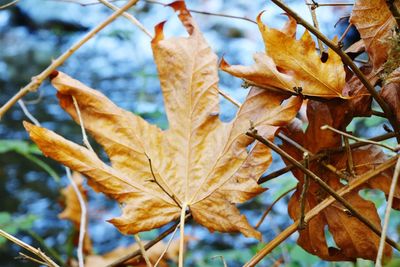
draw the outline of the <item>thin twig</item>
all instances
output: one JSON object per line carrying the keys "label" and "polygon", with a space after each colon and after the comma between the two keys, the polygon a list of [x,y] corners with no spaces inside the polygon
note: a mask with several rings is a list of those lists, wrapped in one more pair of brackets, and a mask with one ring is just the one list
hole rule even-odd
{"label": "thin twig", "polygon": [[[123,16],[133,23],[135,25],[143,32],[152,39],[153,37],[149,30],[146,29],[134,16],[129,13],[125,12],[123,12],[122,15]],[[100,2],[111,9],[115,11],[118,11],[120,8],[112,4],[108,1],[104,0],[97,0]]]}
{"label": "thin twig", "polygon": [[171,237],[168,242],[165,248],[160,256],[154,265],[154,267],[157,267],[160,262],[164,256],[167,252],[172,242],[179,227],[176,227],[171,236]]}
{"label": "thin twig", "polygon": [[[367,78],[352,60],[346,53],[342,51],[341,47],[339,46],[328,38],[317,29],[310,24],[306,21],[290,8],[286,4],[279,0],[270,0],[282,9],[297,21],[297,23],[303,26],[329,47],[337,54],[341,57],[343,63],[349,67],[359,79],[367,89],[368,91],[377,102],[382,109],[387,115],[387,117],[393,128],[396,133],[400,133],[400,127],[395,116],[392,111],[387,104],[377,92],[374,87]],[[397,135],[397,141],[400,142],[400,137]]]}
{"label": "thin twig", "polygon": [[[308,150],[292,139],[288,137],[281,132],[277,135],[277,137],[293,146],[299,150],[304,153],[307,153],[309,158],[308,160],[310,160],[310,158],[316,156]],[[348,176],[347,174],[342,172],[339,170],[334,166],[332,164],[321,161],[320,164],[328,170],[334,173],[341,178],[348,180]],[[302,161],[303,166],[305,162]]]}
{"label": "thin twig", "polygon": [[293,186],[295,187],[290,188],[279,196],[278,198],[274,200],[271,204],[265,211],[258,222],[255,227],[255,229],[258,229],[261,225],[265,219],[266,217],[275,205],[275,204],[289,193],[294,190],[295,190],[297,186]]}
{"label": "thin twig", "polygon": [[183,267],[184,265],[184,252],[185,246],[184,248],[185,238],[184,230],[185,222],[185,217],[187,205],[187,203],[183,203],[182,205],[180,219],[180,232],[179,251],[178,267]]}
{"label": "thin twig", "polygon": [[390,150],[394,152],[398,151],[398,148],[394,148],[385,144],[379,142],[373,141],[366,139],[354,136],[344,132],[336,129],[328,125],[324,125],[319,129],[324,130],[328,130],[332,131],[341,135],[357,141],[375,145],[383,147]]}
{"label": "thin twig", "polygon": [[[381,230],[375,225],[356,210],[347,200],[342,197],[327,184],[319,177],[314,173],[305,167],[299,162],[278,146],[269,140],[266,139],[259,135],[255,129],[251,130],[253,131],[249,131],[245,134],[254,138],[263,144],[267,146],[273,150],[281,156],[301,170],[302,172],[306,174],[325,191],[336,199],[340,203],[351,212],[351,215],[355,217],[369,228],[376,234],[381,237]],[[400,250],[400,246],[395,242],[387,237],[387,242],[392,246],[398,250]]]}
{"label": "thin twig", "polygon": [[7,8],[13,5],[14,5],[20,1],[21,0],[15,0],[13,1],[12,1],[8,3],[1,6],[0,5],[0,10]]}
{"label": "thin twig", "polygon": [[345,145],[347,157],[347,165],[349,172],[352,176],[353,177],[357,176],[356,175],[355,171],[354,166],[353,158],[351,148],[349,142],[349,138],[345,136],[343,136],[343,140]]}
{"label": "thin twig", "polygon": [[154,265],[154,267],[158,267],[157,266],[160,262],[171,245],[173,238],[174,240],[175,235],[178,230],[179,227],[176,227],[174,231],[172,233],[171,237],[168,241],[167,245],[165,247],[164,251],[163,251],[158,259]]}
{"label": "thin twig", "polygon": [[351,3],[316,3],[318,4],[311,3],[307,3],[307,5],[315,6],[313,7],[315,8],[322,7],[326,6],[324,7],[337,6],[352,6],[355,4]]}
{"label": "thin twig", "polygon": [[[145,244],[144,248],[147,250],[149,249],[162,240],[176,229],[180,225],[179,221],[177,221],[153,240]],[[118,266],[127,261],[131,259],[133,259],[141,255],[141,252],[139,248],[131,253],[128,254],[118,259],[112,263],[104,267],[114,267]],[[191,218],[191,214],[187,214],[185,220],[187,221]]]}
{"label": "thin twig", "polygon": [[148,255],[147,257],[146,249],[145,249],[141,240],[139,234],[134,234],[135,241],[138,243],[141,253],[141,254],[144,259],[146,263],[147,267],[151,267],[153,266],[149,259]]}
{"label": "thin twig", "polygon": [[241,104],[228,94],[222,90],[220,89],[218,89],[218,93],[234,105],[238,108],[242,107],[241,106]]}
{"label": "thin twig", "polygon": [[372,112],[372,115],[384,118],[386,118],[386,114],[383,112],[378,111],[374,110],[370,111]]}
{"label": "thin twig", "polygon": [[31,252],[40,258],[45,262],[46,262],[48,266],[55,267],[60,267],[55,262],[38,248],[38,249],[35,248],[19,239],[9,234],[1,229],[0,230],[0,235],[4,237],[18,245],[23,248]]}
{"label": "thin twig", "polygon": [[[288,227],[277,236],[271,241],[247,262],[244,266],[246,267],[255,266],[259,262],[275,248],[290,236],[297,231],[298,220]],[[349,186],[344,187],[337,192],[338,196],[343,196],[357,188],[361,185],[365,183],[372,178],[395,165],[398,158],[396,156],[381,164],[374,169],[361,175],[356,179],[352,180],[348,185]],[[316,216],[323,210],[330,205],[335,202],[335,198],[332,197],[334,196],[330,196],[323,201],[305,214],[305,221],[307,222]]]}
{"label": "thin twig", "polygon": [[[308,5],[308,6],[311,16],[314,26],[318,31],[319,29],[319,25],[316,13],[316,10],[315,10],[317,6],[313,1],[313,3],[309,3],[308,0],[304,0],[306,5]],[[322,41],[319,39],[317,39],[320,56],[325,51]]]}
{"label": "thin twig", "polygon": [[344,39],[350,30],[353,25],[350,22],[349,24],[346,28],[342,35],[341,36],[338,41],[338,46],[341,46]]}
{"label": "thin twig", "polygon": [[387,230],[388,228],[389,223],[390,215],[392,208],[393,200],[400,172],[400,156],[397,161],[390,188],[385,213],[384,222],[382,230],[382,234],[380,238],[380,240],[376,261],[376,267],[381,267],[382,265],[382,260],[385,243]]}
{"label": "thin twig", "polygon": [[[309,182],[309,177],[305,172],[304,175],[304,180],[300,197],[300,219],[298,227],[300,231],[306,228],[306,223],[304,219],[305,217],[305,207],[307,196],[310,180]],[[304,165],[304,166],[307,170],[309,167],[309,155],[306,151],[303,155]]]}
{"label": "thin twig", "polygon": [[216,255],[214,256],[213,256],[209,259],[213,259],[213,260],[217,258],[220,258],[222,262],[223,266],[223,267],[227,267],[227,264],[223,255]]}
{"label": "thin twig", "polygon": [[87,213],[85,201],[77,185],[73,179],[71,174],[71,170],[67,167],[65,167],[66,174],[69,181],[78,199],[81,210],[81,214],[79,232],[79,238],[77,252],[78,261],[79,267],[84,267],[84,255],[83,250],[84,244],[84,240],[86,229],[86,215]]}
{"label": "thin twig", "polygon": [[23,100],[19,99],[21,100],[18,100],[18,103],[21,108],[23,112],[29,119],[33,124],[40,127],[41,125],[37,119],[30,113],[23,101]]}
{"label": "thin twig", "polygon": [[[288,165],[278,170],[268,174],[260,178],[258,181],[259,184],[262,184],[273,179],[278,177],[283,174],[288,172],[294,168],[295,166],[291,164],[288,164]],[[324,151],[310,157],[310,162],[321,159],[322,158],[326,156],[326,152],[332,153],[336,153],[341,152],[345,150],[345,146],[341,146],[343,147],[332,148],[327,151]],[[381,135],[369,139],[367,140],[374,141],[381,141],[389,139],[394,137],[397,135],[393,132],[392,132]],[[356,142],[351,144],[350,145],[351,150],[352,149],[368,145],[368,143],[362,142]],[[300,161],[301,164],[304,164],[304,161]]]}
{"label": "thin twig", "polygon": [[82,137],[84,145],[91,151],[94,153],[95,153],[89,141],[86,133],[83,119],[81,115],[81,113],[78,102],[77,101],[73,95],[72,97],[73,102],[79,121],[79,123],[81,127]]}
{"label": "thin twig", "polygon": [[[247,21],[252,23],[257,24],[257,22],[253,20],[246,17],[237,16],[226,14],[209,12],[196,10],[190,9],[187,10],[190,11],[190,12],[200,14],[213,16],[224,17],[229,18],[242,20]],[[164,6],[168,6],[168,4],[163,3],[159,1],[151,0],[145,0],[143,1],[152,4],[156,4]]]}
{"label": "thin twig", "polygon": [[25,260],[29,260],[42,265],[49,266],[46,262],[42,261],[30,256],[25,254],[21,252],[19,252],[20,257],[17,257],[22,259]]}
{"label": "thin twig", "polygon": [[92,38],[99,32],[112,22],[132,6],[138,2],[138,0],[131,0],[126,4],[119,10],[115,12],[105,20],[89,32],[81,39],[75,43],[65,52],[55,60],[44,70],[38,75],[33,77],[32,78],[31,82],[24,87],[18,92],[6,103],[0,108],[0,118],[20,99],[30,92],[36,91],[42,83],[54,70],[60,66],[77,50],[84,44]]}
{"label": "thin twig", "polygon": [[399,11],[396,6],[394,2],[396,1],[392,0],[386,0],[385,2],[393,16],[396,21],[397,27],[400,28],[400,15]]}

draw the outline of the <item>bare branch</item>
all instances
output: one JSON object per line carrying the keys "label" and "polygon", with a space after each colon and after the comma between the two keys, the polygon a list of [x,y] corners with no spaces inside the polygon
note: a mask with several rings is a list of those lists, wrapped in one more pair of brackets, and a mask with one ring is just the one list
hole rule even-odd
{"label": "bare branch", "polygon": [[13,242],[23,248],[31,252],[43,260],[48,266],[53,267],[60,267],[54,261],[42,252],[39,248],[37,249],[28,244],[17,238],[0,229],[0,235]]}
{"label": "bare branch", "polygon": [[31,82],[24,87],[16,94],[5,104],[0,108],[0,118],[20,99],[30,92],[36,91],[45,79],[52,74],[55,69],[62,65],[70,56],[84,44],[92,38],[99,32],[121,15],[132,6],[136,4],[139,0],[131,0],[119,10],[115,12],[104,21],[87,33],[84,37],[74,44],[65,52],[55,60],[44,70],[38,75],[33,77],[32,78]]}

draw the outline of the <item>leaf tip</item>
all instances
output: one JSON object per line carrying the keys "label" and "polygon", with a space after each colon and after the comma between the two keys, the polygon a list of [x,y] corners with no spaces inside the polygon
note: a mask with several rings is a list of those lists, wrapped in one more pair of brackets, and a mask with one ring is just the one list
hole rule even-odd
{"label": "leaf tip", "polygon": [[51,81],[58,76],[59,72],[57,70],[53,70],[49,76],[50,81]]}
{"label": "leaf tip", "polygon": [[175,1],[167,5],[168,6],[174,9],[175,12],[180,11],[178,12],[186,11],[187,11],[187,10],[186,6],[185,1]]}
{"label": "leaf tip", "polygon": [[151,44],[156,44],[160,41],[164,39],[164,35],[163,31],[166,21],[163,21],[159,23],[155,26],[155,35],[151,42],[153,43]]}
{"label": "leaf tip", "polygon": [[230,64],[226,62],[224,58],[222,57],[219,64],[219,68],[223,70],[224,70],[230,67]]}

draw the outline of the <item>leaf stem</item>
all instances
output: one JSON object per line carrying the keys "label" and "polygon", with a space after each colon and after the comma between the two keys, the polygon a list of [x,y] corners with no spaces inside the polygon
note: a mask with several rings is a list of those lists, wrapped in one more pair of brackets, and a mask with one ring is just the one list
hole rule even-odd
{"label": "leaf stem", "polygon": [[183,203],[181,211],[180,220],[180,234],[179,253],[179,262],[178,266],[181,267],[183,267],[184,261],[184,252],[185,236],[184,231],[185,221],[185,217],[187,205],[187,203]]}
{"label": "leaf stem", "polygon": [[147,255],[146,250],[144,247],[139,235],[140,234],[134,234],[135,241],[136,241],[139,246],[141,253],[141,254],[144,259],[146,263],[146,265],[147,267],[151,267],[153,266],[149,259]]}

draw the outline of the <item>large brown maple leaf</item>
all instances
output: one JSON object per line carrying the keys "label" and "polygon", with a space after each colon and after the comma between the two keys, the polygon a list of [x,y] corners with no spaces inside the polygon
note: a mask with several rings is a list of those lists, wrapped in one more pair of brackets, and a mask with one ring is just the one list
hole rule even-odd
{"label": "large brown maple leaf", "polygon": [[270,151],[263,145],[257,142],[248,150],[254,140],[244,134],[251,125],[255,126],[265,138],[272,138],[277,128],[290,122],[296,114],[301,104],[301,98],[293,97],[284,101],[287,96],[253,87],[232,123],[222,123],[219,118],[218,74],[217,58],[206,42],[183,2],[176,2],[171,5],[179,12],[179,17],[189,33],[189,37],[164,39],[163,24],[156,25],[156,35],[152,42],[152,47],[159,74],[170,129],[163,131],[135,115],[116,106],[102,94],[61,73],[51,81],[56,88],[61,105],[79,124],[79,120],[73,102],[73,96],[79,105],[85,127],[104,148],[112,163],[112,168],[100,160],[97,155],[84,147],[69,141],[51,131],[25,123],[25,127],[44,154],[85,175],[93,188],[108,195],[122,203],[123,216],[110,220],[122,233],[132,234],[162,226],[175,219],[188,207],[195,220],[212,231],[229,232],[241,232],[246,236],[261,239],[261,234],[252,228],[245,217],[241,215],[235,204],[247,201],[265,190],[257,184],[257,180],[271,162]]}

